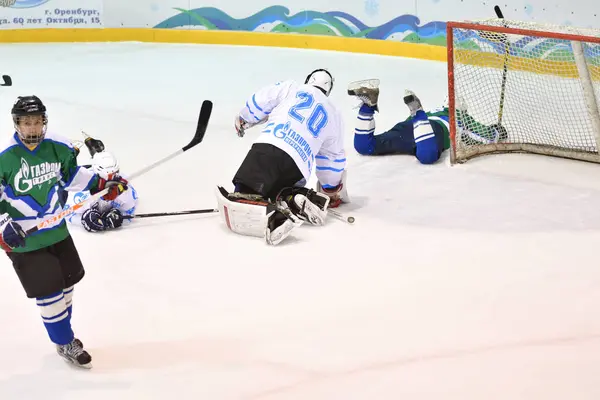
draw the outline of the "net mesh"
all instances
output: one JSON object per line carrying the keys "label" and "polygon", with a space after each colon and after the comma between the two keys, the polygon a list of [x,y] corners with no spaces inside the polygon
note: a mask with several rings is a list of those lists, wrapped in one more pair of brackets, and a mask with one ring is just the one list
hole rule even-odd
{"label": "net mesh", "polygon": [[[490,152],[525,151],[600,162],[597,139],[600,135],[594,122],[600,100],[600,30],[578,28],[501,20],[484,20],[470,23],[469,27],[452,27],[453,81],[449,89],[454,92],[455,118],[455,137],[453,141],[454,161],[463,161],[476,155]],[[511,28],[511,33],[491,32],[488,27]],[[579,35],[574,45],[572,37],[562,39],[558,34]],[[583,64],[587,68],[588,79],[581,76]],[[522,32],[517,30],[535,30],[540,34]],[[577,54],[581,54],[579,68],[576,61]]]}

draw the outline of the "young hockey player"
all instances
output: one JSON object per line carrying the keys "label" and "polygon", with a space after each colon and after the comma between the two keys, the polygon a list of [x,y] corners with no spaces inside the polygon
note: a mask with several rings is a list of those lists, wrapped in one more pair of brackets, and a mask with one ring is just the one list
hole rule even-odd
{"label": "young hockey player", "polygon": [[[127,184],[129,189],[113,200],[108,201],[100,199],[92,204],[87,204],[66,218],[69,223],[80,224],[89,232],[100,232],[120,228],[124,221],[123,215],[129,216],[134,215],[138,200],[137,193],[131,184]],[[114,155],[104,150],[104,145],[100,140],[87,137],[84,142],[92,157],[91,164],[82,166],[89,169],[102,178],[108,180],[120,174],[119,164]],[[64,192],[64,210],[92,196],[89,190],[73,192]],[[79,142],[72,142],[77,153],[84,143]]]}
{"label": "young hockey player", "polygon": [[78,366],[91,368],[91,356],[84,350],[83,345],[74,335],[71,325],[73,288],[84,276],[84,268],[64,220],[56,220],[28,237],[25,232],[40,223],[58,215],[62,212],[58,199],[59,183],[68,191],[89,189],[93,193],[109,189],[104,198],[108,200],[114,199],[127,189],[127,181],[117,176],[105,179],[84,168],[77,166],[75,152],[69,141],[47,131],[48,119],[45,106],[37,96],[25,96],[17,99],[11,111],[16,132],[0,152],[0,180],[3,188],[0,204],[0,245],[7,253],[28,298],[35,298],[40,309],[43,322],[50,339],[55,345],[59,355]]}
{"label": "young hockey player", "polygon": [[[352,82],[348,87],[348,94],[359,98],[362,102],[359,111],[355,128],[354,143],[355,150],[360,154],[368,155],[404,154],[413,155],[423,164],[432,164],[439,160],[443,151],[450,147],[449,128],[449,113],[447,104],[436,110],[425,112],[418,97],[410,90],[405,90],[404,101],[410,112],[410,117],[404,121],[398,123],[388,131],[375,136],[375,123],[374,114],[378,109],[377,105],[379,93],[379,80],[375,79]],[[457,111],[461,117],[459,121],[461,140],[476,143],[487,143],[500,141],[507,138],[507,132],[502,126],[496,125],[487,126],[479,123],[469,116],[463,100],[459,98],[456,105]]]}
{"label": "young hockey player", "polygon": [[[288,236],[293,229],[306,222],[316,225],[323,225],[329,207],[335,207],[348,199],[344,182],[346,162],[343,140],[343,131],[341,114],[329,98],[334,82],[332,75],[327,70],[319,69],[310,73],[302,84],[291,80],[264,87],[251,96],[235,120],[235,126],[238,136],[243,137],[246,130],[255,125],[262,123],[266,124],[233,178],[234,192],[230,193],[220,186],[216,194],[220,213],[229,229],[239,234],[264,238],[268,244],[276,245]],[[314,165],[318,182],[317,191],[303,187],[310,177]]]}

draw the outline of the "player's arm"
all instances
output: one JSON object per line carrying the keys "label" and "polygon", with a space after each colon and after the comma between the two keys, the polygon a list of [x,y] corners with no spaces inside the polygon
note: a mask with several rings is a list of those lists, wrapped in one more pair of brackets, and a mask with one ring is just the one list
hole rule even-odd
{"label": "player's arm", "polygon": [[69,149],[63,158],[61,168],[62,180],[64,189],[71,192],[86,191],[98,186],[98,177],[89,169],[77,165],[77,160],[78,150],[77,152],[74,147]]}
{"label": "player's arm", "polygon": [[248,98],[244,106],[235,120],[235,128],[238,136],[243,137],[246,129],[248,129],[267,120],[270,113],[287,95],[292,87],[296,83],[293,81],[286,81],[264,87]]}
{"label": "player's arm", "polygon": [[326,139],[315,158],[316,164],[316,173],[318,181],[317,187],[318,191],[325,193],[330,197],[330,202],[329,207],[335,208],[343,202],[348,202],[348,197],[345,183],[346,171],[346,157],[343,139],[343,129],[340,122],[333,128],[337,131],[335,136],[331,136]]}
{"label": "player's arm", "polygon": [[458,110],[458,124],[461,140],[472,145],[483,144],[496,143],[500,141],[505,140],[508,136],[506,129],[502,126],[497,124],[491,125],[484,125],[476,120],[465,111]]}

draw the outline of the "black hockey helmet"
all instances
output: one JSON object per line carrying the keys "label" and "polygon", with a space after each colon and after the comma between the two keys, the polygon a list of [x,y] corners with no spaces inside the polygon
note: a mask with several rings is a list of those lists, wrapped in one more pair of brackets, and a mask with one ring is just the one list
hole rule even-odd
{"label": "black hockey helmet", "polygon": [[[33,96],[22,96],[18,97],[12,108],[11,112],[16,131],[23,142],[27,144],[37,144],[42,140],[45,134],[48,121],[46,112],[47,110],[42,101],[37,96],[31,95]],[[36,116],[39,115],[43,117],[43,127],[42,132],[37,133],[27,132],[23,132],[19,125],[20,118],[28,116]]]}
{"label": "black hockey helmet", "polygon": [[329,96],[333,88],[334,83],[334,79],[332,75],[328,70],[324,69],[316,69],[309,74],[306,78],[304,83],[312,85],[322,90],[325,95]]}
{"label": "black hockey helmet", "polygon": [[11,113],[12,113],[13,117],[17,117],[31,115],[46,115],[46,108],[42,101],[36,96],[32,95],[33,96],[20,96],[13,105]]}

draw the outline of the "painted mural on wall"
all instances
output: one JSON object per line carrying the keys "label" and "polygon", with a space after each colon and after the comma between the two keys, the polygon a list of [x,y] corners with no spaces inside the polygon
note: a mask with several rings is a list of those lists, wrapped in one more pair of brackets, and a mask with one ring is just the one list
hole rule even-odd
{"label": "painted mural on wall", "polygon": [[445,30],[446,26],[445,22],[434,21],[421,24],[420,19],[413,15],[401,15],[379,26],[368,26],[356,17],[344,12],[338,11],[321,12],[315,11],[304,11],[292,14],[288,8],[278,5],[266,8],[246,18],[236,19],[228,15],[225,11],[212,7],[205,7],[189,10],[175,8],[179,13],[157,24],[154,28],[177,28],[188,27],[196,29],[246,31],[257,32],[296,33],[388,40],[445,46],[446,36]]}
{"label": "painted mural on wall", "polygon": [[[340,11],[321,12],[308,10],[295,13],[291,13],[287,7],[278,5],[267,7],[245,18],[235,19],[222,10],[212,7],[205,7],[187,10],[182,8],[174,8],[177,14],[157,24],[154,28],[172,29],[181,28],[195,29],[285,33],[297,33],[407,42],[446,46],[446,23],[442,21],[433,21],[422,23],[417,16],[408,14],[398,16],[378,26],[368,26],[358,18],[348,13]],[[546,59],[554,61],[573,62],[573,54],[569,42],[560,40],[525,37],[513,42],[510,48],[511,55],[519,57]],[[475,31],[457,31],[455,35],[455,48],[467,50],[481,50],[503,55],[505,51],[504,44],[490,40]],[[599,46],[589,46],[584,49],[589,62],[600,66],[600,55]]]}

